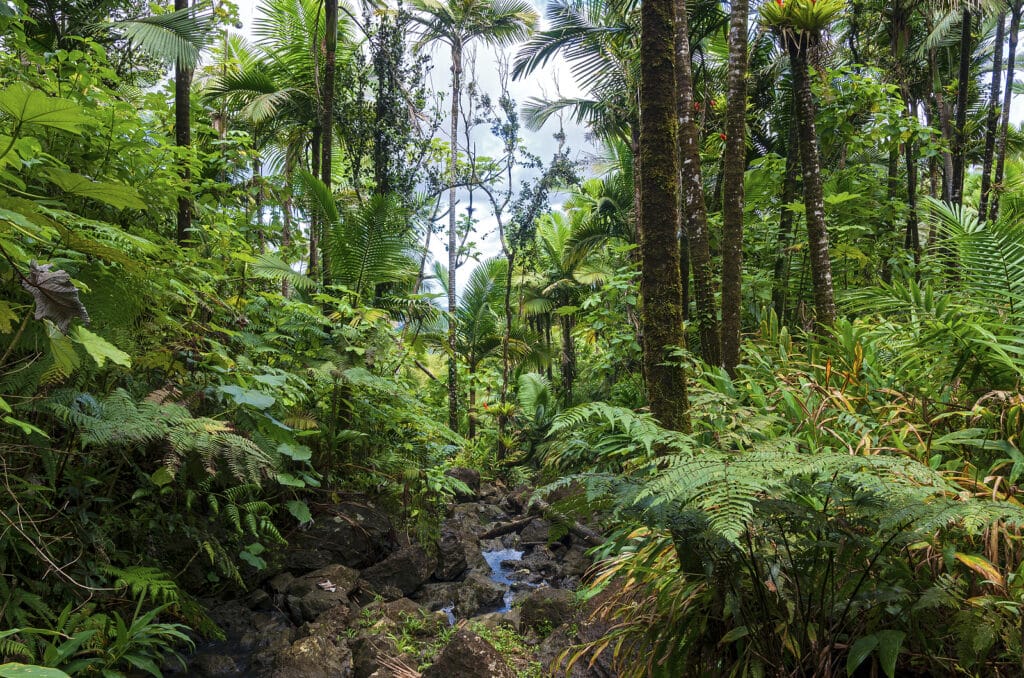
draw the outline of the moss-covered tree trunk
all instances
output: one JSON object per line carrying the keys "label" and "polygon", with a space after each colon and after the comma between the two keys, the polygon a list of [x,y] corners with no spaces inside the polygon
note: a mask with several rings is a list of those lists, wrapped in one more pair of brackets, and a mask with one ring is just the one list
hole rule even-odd
{"label": "moss-covered tree trunk", "polygon": [[[185,67],[180,61],[175,63],[175,144],[181,148],[191,147],[191,115],[190,98],[193,70]],[[191,170],[187,160],[183,160],[179,174],[183,184],[183,193],[177,198],[176,240],[180,245],[185,243],[192,228],[192,202],[190,194]],[[174,5],[175,12],[189,8],[189,0],[175,0]]]}
{"label": "moss-covered tree trunk", "polygon": [[1016,0],[1011,7],[1011,18],[1009,30],[1008,41],[1006,84],[1003,103],[999,135],[996,142],[996,163],[993,185],[993,194],[991,198],[990,219],[994,221],[998,218],[999,200],[1004,174],[1006,151],[1006,144],[1013,91],[1012,85],[1015,77],[1015,69],[1016,53],[1022,13],[1024,5],[1020,0]]}
{"label": "moss-covered tree trunk", "polygon": [[[674,0],[675,80],[679,143],[679,170],[682,211],[681,219],[684,224],[689,248],[689,264],[692,271],[695,314],[700,342],[700,355],[706,363],[717,366],[721,364],[720,342],[712,272],[706,208],[701,168],[698,131],[696,125],[686,0]],[[644,156],[640,163],[642,172],[647,161]],[[643,221],[647,224],[647,219],[641,210]],[[653,209],[665,210],[663,205]],[[647,189],[643,182],[641,192]],[[641,134],[644,122],[641,118]]]}
{"label": "moss-covered tree trunk", "polygon": [[810,266],[817,323],[829,329],[834,323],[836,316],[827,227],[825,220],[820,154],[818,145],[815,120],[816,106],[810,86],[807,57],[811,43],[811,36],[804,31],[790,37],[786,42],[790,56],[796,108],[803,182],[805,216],[808,234]]}
{"label": "moss-covered tree trunk", "polygon": [[642,326],[646,385],[652,413],[663,426],[675,430],[687,430],[688,422],[685,370],[672,357],[672,352],[684,345],[679,270],[679,242],[677,236],[677,203],[678,175],[676,161],[677,130],[675,98],[673,0],[646,0],[641,6],[641,49],[639,163],[639,222],[641,258]]}
{"label": "moss-covered tree trunk", "polygon": [[731,17],[729,39],[729,64],[725,132],[726,136],[723,163],[722,323],[721,330],[722,363],[727,372],[734,376],[739,360],[741,322],[744,194],[744,176],[746,168],[746,121],[747,25],[749,9],[748,0],[733,0],[731,4]]}
{"label": "moss-covered tree trunk", "polygon": [[[321,84],[321,145],[320,178],[327,187],[331,188],[333,139],[333,130],[336,58],[338,23],[338,0],[324,0],[325,18],[324,57],[324,66]],[[323,237],[321,237],[321,253],[323,284],[330,284],[330,256]]]}

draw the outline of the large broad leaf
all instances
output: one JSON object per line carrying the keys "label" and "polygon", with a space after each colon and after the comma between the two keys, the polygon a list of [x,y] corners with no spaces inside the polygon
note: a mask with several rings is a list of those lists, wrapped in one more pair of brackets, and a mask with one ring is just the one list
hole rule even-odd
{"label": "large broad leaf", "polygon": [[135,189],[128,185],[116,183],[94,181],[82,175],[56,168],[51,168],[46,172],[48,179],[65,191],[76,196],[98,200],[119,209],[131,208],[140,210],[146,208],[146,204]]}
{"label": "large broad leaf", "polygon": [[81,126],[90,122],[90,118],[85,115],[79,105],[66,99],[49,96],[24,84],[18,83],[0,91],[0,109],[15,119],[19,125],[32,124],[51,127],[74,133],[81,132]]}
{"label": "large broad leaf", "polygon": [[107,359],[119,365],[131,367],[130,355],[122,351],[102,337],[79,325],[72,333],[71,337],[76,342],[83,346],[100,367],[104,365]]}
{"label": "large broad leaf", "polygon": [[66,673],[58,669],[27,665],[19,663],[5,663],[0,666],[0,678],[70,678]]}
{"label": "large broad leaf", "polygon": [[76,318],[87,324],[90,320],[87,310],[80,300],[78,290],[71,281],[70,275],[64,270],[50,271],[51,264],[39,266],[32,260],[29,272],[22,281],[22,286],[31,293],[36,303],[35,320],[46,318],[52,320],[62,333],[67,334],[71,322]]}
{"label": "large broad leaf", "polygon": [[263,411],[271,406],[276,402],[274,397],[257,390],[244,388],[234,385],[226,385],[220,387],[220,391],[231,397],[233,401],[240,405],[247,405]]}

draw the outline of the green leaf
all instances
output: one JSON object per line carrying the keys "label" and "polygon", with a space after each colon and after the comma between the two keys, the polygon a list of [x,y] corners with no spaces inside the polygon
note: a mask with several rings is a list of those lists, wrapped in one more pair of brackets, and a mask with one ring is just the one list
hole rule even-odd
{"label": "green leaf", "polygon": [[888,678],[894,678],[896,664],[902,643],[906,635],[904,632],[895,630],[880,631],[875,634],[878,638],[878,652],[881,665],[884,672]]}
{"label": "green leaf", "polygon": [[0,110],[13,117],[19,125],[32,124],[55,128],[74,133],[81,132],[81,126],[91,121],[77,104],[66,99],[49,96],[24,84],[18,83],[0,92]]}
{"label": "green leaf", "polygon": [[234,402],[239,405],[247,405],[260,410],[264,410],[270,407],[276,402],[275,398],[258,390],[248,389],[233,385],[220,386],[220,391],[231,397]]}
{"label": "green leaf", "polygon": [[278,453],[295,461],[309,461],[312,457],[312,451],[307,447],[303,445],[294,445],[287,443],[281,443],[277,448]]}
{"label": "green leaf", "polygon": [[287,281],[292,287],[303,290],[312,288],[316,286],[316,282],[310,278],[292,269],[290,265],[272,254],[261,254],[252,266],[252,272],[256,277],[279,281]]}
{"label": "green leaf", "polygon": [[306,486],[304,481],[288,473],[280,473],[275,477],[278,483],[285,486],[301,488]]}
{"label": "green leaf", "polygon": [[49,438],[49,434],[30,423],[15,418],[5,414],[2,419],[3,422],[16,427],[20,428],[25,435],[38,434],[45,438]]}
{"label": "green leaf", "polygon": [[58,669],[27,665],[19,663],[5,663],[0,666],[0,678],[70,678],[67,674]]}
{"label": "green leaf", "polygon": [[46,171],[48,179],[65,191],[76,196],[98,200],[119,209],[131,208],[141,210],[148,207],[139,194],[133,187],[118,183],[94,181],[82,175],[56,168],[51,168]]}
{"label": "green leaf", "polygon": [[173,482],[174,474],[170,469],[165,466],[162,466],[153,473],[150,478],[153,483],[158,486],[161,487]]}
{"label": "green leaf", "polygon": [[116,364],[126,367],[131,367],[131,359],[129,355],[112,344],[102,337],[79,325],[75,327],[70,336],[76,342],[83,346],[100,367],[104,366],[107,359]]}
{"label": "green leaf", "polygon": [[855,671],[870,655],[877,646],[879,641],[876,635],[869,635],[856,640],[850,649],[847,659],[846,668],[848,676],[852,676]]}
{"label": "green leaf", "polygon": [[18,320],[18,315],[13,311],[9,302],[4,301],[0,301],[0,333],[5,334],[11,333],[13,329],[13,323]]}
{"label": "green leaf", "polygon": [[298,520],[300,524],[304,524],[312,522],[313,519],[310,510],[305,502],[298,500],[293,500],[286,503],[290,514]]}

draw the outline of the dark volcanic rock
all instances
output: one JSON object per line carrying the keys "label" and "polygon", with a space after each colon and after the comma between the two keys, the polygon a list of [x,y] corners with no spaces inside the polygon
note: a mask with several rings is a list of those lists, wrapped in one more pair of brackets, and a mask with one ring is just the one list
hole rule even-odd
{"label": "dark volcanic rock", "polygon": [[310,636],[299,640],[275,657],[273,670],[269,674],[271,678],[349,678],[353,677],[352,654],[344,640],[331,639],[321,636]]}
{"label": "dark volcanic rock", "polygon": [[522,600],[520,608],[520,629],[524,633],[528,630],[539,632],[543,631],[547,633],[571,619],[574,612],[573,595],[569,591],[544,587],[532,591]]}
{"label": "dark volcanic rock", "polygon": [[362,577],[367,583],[372,591],[383,593],[388,587],[401,591],[402,595],[407,595],[415,591],[432,576],[436,565],[435,559],[429,556],[422,547],[414,545],[400,549],[382,561],[362,571]]}
{"label": "dark volcanic rock", "polygon": [[435,662],[421,674],[423,678],[515,678],[515,674],[498,651],[481,637],[463,629],[455,633],[450,642],[438,656]]}
{"label": "dark volcanic rock", "polygon": [[550,541],[551,533],[551,524],[546,520],[542,518],[536,518],[524,527],[520,534],[520,542],[523,544],[546,544]]}
{"label": "dark volcanic rock", "polygon": [[454,605],[453,614],[458,618],[469,618],[482,612],[495,609],[501,606],[505,592],[505,587],[493,581],[487,576],[479,572],[473,571],[463,581],[425,584],[415,596],[416,600],[429,609],[436,610]]}
{"label": "dark volcanic rock", "polygon": [[471,544],[467,544],[467,535],[454,529],[442,529],[441,534],[438,540],[438,551],[437,566],[434,572],[434,578],[440,581],[451,581],[456,579],[469,568],[467,553],[468,548],[475,548],[479,551],[479,544],[475,537],[470,535],[468,539]]}
{"label": "dark volcanic rock", "polygon": [[358,571],[340,564],[333,564],[289,581],[286,590],[286,604],[294,620],[298,623],[315,620],[323,613],[335,607],[350,605],[350,596],[355,589],[360,575]]}
{"label": "dark volcanic rock", "polygon": [[384,559],[396,545],[394,533],[390,519],[384,512],[374,507],[371,502],[351,500],[334,505],[328,512],[316,517],[315,521],[306,531],[297,533],[289,537],[291,544],[285,556],[286,569],[299,572],[307,572],[337,562],[356,569],[366,567]]}

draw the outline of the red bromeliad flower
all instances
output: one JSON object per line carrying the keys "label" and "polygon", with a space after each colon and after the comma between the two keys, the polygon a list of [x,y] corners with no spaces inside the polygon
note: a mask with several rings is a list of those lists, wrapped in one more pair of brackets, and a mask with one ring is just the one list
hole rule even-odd
{"label": "red bromeliad flower", "polygon": [[725,141],[726,139],[727,141],[727,135],[724,133],[720,133],[719,135],[721,140]]}

